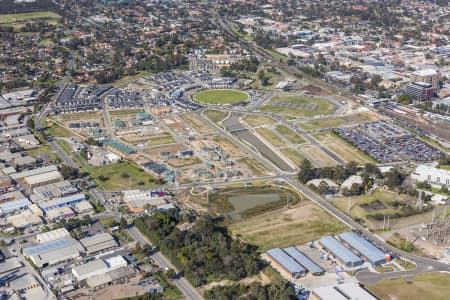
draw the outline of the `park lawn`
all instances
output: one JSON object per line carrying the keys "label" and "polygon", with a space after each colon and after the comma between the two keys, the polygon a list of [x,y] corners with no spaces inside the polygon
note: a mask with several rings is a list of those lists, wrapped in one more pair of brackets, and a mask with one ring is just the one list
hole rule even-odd
{"label": "park lawn", "polygon": [[202,119],[196,114],[194,113],[191,113],[187,114],[181,115],[181,118],[191,125],[197,132],[201,134],[205,134],[213,132],[213,129]]}
{"label": "park lawn", "polygon": [[49,11],[43,11],[39,12],[24,13],[14,14],[0,14],[0,25],[5,26],[11,26],[15,29],[19,29],[25,26],[25,23],[32,21],[45,21],[53,25],[59,24],[58,23],[61,18],[61,16],[53,12]]}
{"label": "park lawn", "polygon": [[253,114],[247,114],[243,119],[249,126],[254,127],[270,124],[272,124],[276,122],[276,120],[269,116]]}
{"label": "park lawn", "polygon": [[59,124],[53,123],[48,128],[49,133],[53,136],[56,137],[65,137],[65,138],[73,136],[72,132],[61,126]]}
{"label": "park lawn", "polygon": [[59,139],[55,142],[61,147],[62,150],[68,154],[71,154],[73,151],[73,149],[69,142],[68,142],[64,140]]}
{"label": "park lawn", "polygon": [[295,164],[298,166],[305,160],[305,157],[297,151],[293,149],[282,149],[281,152],[286,156]]}
{"label": "park lawn", "polygon": [[379,115],[373,112],[365,112],[361,113],[353,114],[341,117],[333,117],[308,121],[306,122],[298,123],[298,126],[305,130],[312,130],[326,128],[338,128],[344,126],[356,125],[362,123],[378,120],[381,119]]}
{"label": "park lawn", "polygon": [[[155,187],[156,177],[148,173],[129,162],[115,163],[98,167],[87,167],[91,177],[93,177],[98,186],[103,190],[108,191],[121,191],[129,189],[133,189],[151,187]],[[106,180],[100,180],[99,176],[103,176]]]}
{"label": "park lawn", "polygon": [[214,123],[217,123],[215,124],[220,125],[220,122],[224,120],[228,115],[228,112],[221,111],[217,110],[213,110],[207,109],[209,110],[204,111],[204,115]]}
{"label": "park lawn", "polygon": [[43,145],[33,149],[27,150],[27,154],[31,156],[36,156],[36,157],[40,155],[47,154],[53,152],[53,149],[48,145]]}
{"label": "park lawn", "polygon": [[[277,113],[293,117],[310,117],[318,115],[324,115],[332,113],[336,107],[331,103],[324,99],[320,98],[310,98],[301,96],[287,95],[280,94],[274,96],[269,103],[261,108],[261,111],[268,112]],[[314,109],[305,107],[305,108],[294,107],[280,106],[273,102],[283,102],[301,105],[315,105],[318,107]]]}
{"label": "park lawn", "polygon": [[223,89],[214,89],[210,90],[202,91],[192,96],[195,100],[201,103],[207,104],[220,105],[235,104],[243,102],[248,101],[249,97],[245,92],[235,90]]}
{"label": "park lawn", "polygon": [[284,147],[287,145],[286,144],[276,133],[271,130],[267,128],[259,128],[255,130],[262,136],[270,143],[274,146],[277,147]]}
{"label": "park lawn", "polygon": [[153,75],[153,73],[148,71],[138,71],[137,74],[133,75],[128,75],[121,78],[113,82],[111,85],[116,86],[140,79],[140,78]]}
{"label": "park lawn", "polygon": [[318,147],[314,145],[306,145],[299,148],[300,152],[309,160],[315,165],[321,168],[326,167],[330,167],[338,165],[338,162],[337,162],[331,157]]}
{"label": "park lawn", "polygon": [[303,244],[317,239],[325,235],[334,235],[349,229],[345,225],[311,202],[302,200],[300,205],[293,208],[272,211],[264,214],[248,218],[231,224],[229,228],[233,235],[237,235],[244,241],[257,246],[261,252],[276,247],[284,247]]}
{"label": "park lawn", "polygon": [[295,144],[301,144],[306,142],[305,139],[298,134],[290,128],[284,125],[279,125],[275,127],[275,129],[276,131],[283,136],[292,143]]}
{"label": "park lawn", "polygon": [[337,155],[347,162],[353,161],[358,164],[375,163],[377,162],[372,158],[343,139],[333,132],[324,132],[322,133],[318,133],[313,135],[316,139],[320,141],[321,143],[332,151]]}
{"label": "park lawn", "polygon": [[149,146],[154,146],[167,144],[174,143],[176,142],[174,138],[171,136],[163,136],[159,137],[150,139],[148,143],[146,144]]}
{"label": "park lawn", "polygon": [[446,273],[428,273],[424,274],[413,275],[412,280],[406,280],[405,278],[391,279],[385,279],[373,285],[366,285],[366,288],[380,299],[420,299],[435,300],[448,299],[450,294],[450,274]]}

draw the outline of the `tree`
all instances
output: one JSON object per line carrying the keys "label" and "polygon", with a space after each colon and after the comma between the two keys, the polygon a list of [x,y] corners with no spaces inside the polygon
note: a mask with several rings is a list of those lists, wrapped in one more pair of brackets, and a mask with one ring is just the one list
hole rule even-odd
{"label": "tree", "polygon": [[329,188],[328,184],[324,181],[321,181],[319,184],[318,189],[320,194],[324,194],[328,193],[329,189]]}
{"label": "tree", "polygon": [[123,217],[121,217],[120,222],[120,228],[123,230],[127,228],[128,226],[128,224],[125,218]]}
{"label": "tree", "polygon": [[300,165],[300,171],[298,175],[299,180],[303,183],[305,183],[312,179],[313,179],[314,173],[311,162],[307,159],[304,159]]}

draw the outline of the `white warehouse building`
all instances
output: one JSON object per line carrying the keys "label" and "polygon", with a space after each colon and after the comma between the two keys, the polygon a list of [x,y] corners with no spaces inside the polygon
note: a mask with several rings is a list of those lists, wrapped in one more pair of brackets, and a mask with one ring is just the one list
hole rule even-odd
{"label": "white warehouse building", "polygon": [[423,165],[418,165],[415,171],[411,175],[412,180],[419,182],[428,182],[431,186],[439,188],[443,185],[450,187],[450,171],[448,171],[429,166]]}

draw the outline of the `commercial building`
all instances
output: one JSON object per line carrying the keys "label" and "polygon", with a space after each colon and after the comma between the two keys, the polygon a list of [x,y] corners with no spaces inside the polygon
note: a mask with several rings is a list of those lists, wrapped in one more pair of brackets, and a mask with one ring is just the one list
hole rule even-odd
{"label": "commercial building", "polygon": [[25,185],[30,189],[41,186],[57,182],[63,181],[64,179],[63,177],[59,171],[50,171],[50,172],[34,175],[25,177],[24,180]]}
{"label": "commercial building", "polygon": [[283,251],[285,252],[296,261],[301,265],[309,272],[314,275],[323,275],[325,272],[325,270],[314,262],[295,247],[287,247],[289,248],[284,248]]}
{"label": "commercial building", "polygon": [[72,273],[78,281],[82,281],[95,276],[99,275],[104,274],[113,270],[127,266],[127,261],[120,255],[105,259],[98,259],[72,268]]}
{"label": "commercial building", "polygon": [[22,250],[25,257],[29,258],[38,268],[41,268],[57,264],[62,262],[67,261],[78,258],[84,250],[83,246],[76,240],[72,238],[64,238],[30,247],[24,248]]}
{"label": "commercial building", "polygon": [[41,244],[47,243],[56,240],[70,237],[70,233],[68,232],[66,228],[62,227],[64,228],[61,228],[50,231],[36,235],[36,241]]}
{"label": "commercial building", "polygon": [[285,252],[279,248],[275,248],[267,251],[268,258],[272,265],[277,268],[280,268],[292,276],[290,277],[298,278],[306,275],[306,269],[304,268],[297,262]]}
{"label": "commercial building", "polygon": [[62,197],[73,194],[78,192],[78,189],[71,184],[70,181],[65,180],[58,182],[49,184],[33,188],[33,193],[38,196],[38,198],[42,199],[46,199],[48,200],[59,197]]}
{"label": "commercial building", "polygon": [[126,266],[118,268],[103,274],[93,276],[87,279],[86,283],[92,292],[103,288],[107,286],[121,282],[122,283],[135,276],[136,274],[134,267],[131,265]]}
{"label": "commercial building", "polygon": [[72,195],[40,203],[39,204],[42,210],[47,211],[55,208],[73,205],[82,201],[86,200],[86,196],[85,195],[81,193],[77,193],[77,194]]}
{"label": "commercial building", "polygon": [[373,265],[376,266],[381,264],[386,263],[386,254],[376,247],[370,242],[358,235],[353,232],[346,232],[338,235],[338,239],[344,243],[344,245],[351,249],[356,251],[364,258]]}
{"label": "commercial building", "polygon": [[422,70],[416,71],[411,74],[410,79],[413,82],[422,82],[430,84],[433,88],[433,89],[437,90],[439,87],[439,75],[436,70],[430,69],[425,69],[427,70]]}
{"label": "commercial building", "polygon": [[327,251],[335,257],[344,265],[350,267],[354,267],[362,264],[363,262],[359,257],[343,245],[332,236],[323,236],[318,242],[323,249]]}
{"label": "commercial building", "polygon": [[8,259],[1,263],[0,264],[0,276],[1,276],[6,273],[14,271],[21,268],[23,265],[22,261],[18,258],[17,257],[13,257],[13,258]]}
{"label": "commercial building", "polygon": [[86,249],[85,253],[90,255],[112,249],[118,246],[117,242],[116,241],[112,235],[108,233],[100,233],[95,235],[81,239],[80,242],[84,247]]}
{"label": "commercial building", "polygon": [[24,198],[24,199],[15,200],[2,203],[0,203],[0,214],[3,215],[8,215],[13,213],[19,210],[21,210],[29,206],[31,203],[29,200]]}
{"label": "commercial building", "polygon": [[6,219],[7,223],[12,225],[13,226],[18,229],[24,229],[33,226],[38,225],[43,223],[43,222],[39,215],[38,215],[34,213],[30,210],[25,210],[15,214],[7,217]]}
{"label": "commercial building", "polygon": [[310,299],[315,300],[377,300],[377,298],[371,294],[361,286],[355,283],[345,283],[335,287],[331,286],[328,286],[317,288],[313,290]]}
{"label": "commercial building", "polygon": [[25,177],[46,173],[53,171],[57,171],[57,167],[54,165],[49,165],[51,166],[47,166],[38,168],[17,173],[11,174],[10,175],[12,179],[19,183],[23,181]]}
{"label": "commercial building", "polygon": [[406,85],[406,94],[410,95],[416,101],[425,101],[430,100],[434,97],[435,93],[435,89],[433,88],[431,84],[420,82],[411,82]]}
{"label": "commercial building", "polygon": [[411,175],[411,179],[417,182],[425,182],[429,183],[433,187],[439,188],[443,185],[450,187],[450,171],[445,170],[425,165],[418,165],[415,170]]}
{"label": "commercial building", "polygon": [[75,215],[74,211],[69,206],[65,206],[63,207],[57,207],[50,209],[45,212],[47,220],[54,222],[55,222],[62,219],[68,219],[74,217]]}
{"label": "commercial building", "polygon": [[157,193],[154,193],[150,191],[134,190],[123,191],[123,200],[126,204],[129,210],[134,213],[141,213],[145,210],[144,206],[157,207],[162,206],[167,204],[167,201]]}
{"label": "commercial building", "polygon": [[21,276],[16,276],[13,280],[9,282],[9,286],[15,293],[18,299],[28,299],[33,300],[42,299],[46,299],[46,295],[43,288],[38,281],[32,274],[28,273]]}

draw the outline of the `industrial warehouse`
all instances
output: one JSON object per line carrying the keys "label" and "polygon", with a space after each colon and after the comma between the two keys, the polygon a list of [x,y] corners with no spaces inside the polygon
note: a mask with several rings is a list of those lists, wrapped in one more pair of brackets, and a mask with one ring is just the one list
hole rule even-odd
{"label": "industrial warehouse", "polygon": [[[300,245],[283,248],[276,248],[268,250],[263,257],[284,277],[298,286],[305,284],[311,287],[313,292],[313,299],[356,299],[355,297],[346,298],[347,293],[353,290],[362,297],[357,299],[367,299],[371,300],[375,298],[362,288],[354,283],[354,278],[350,273],[356,271],[365,270],[383,265],[388,268],[386,264],[391,262],[390,256],[385,253],[363,237],[354,232],[345,232],[336,236],[323,236],[319,240],[307,243],[306,245]],[[345,283],[354,284],[345,287],[346,291],[337,289]],[[316,282],[320,282],[320,286],[315,286]],[[337,283],[339,287],[333,287]],[[317,276],[321,277],[319,280]]]}

